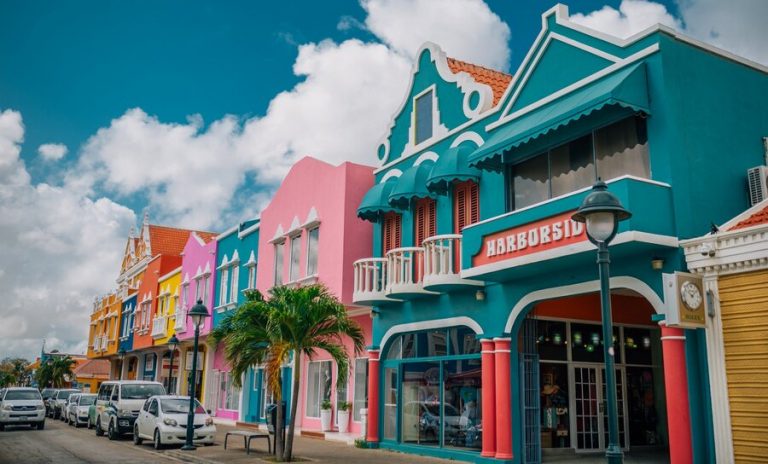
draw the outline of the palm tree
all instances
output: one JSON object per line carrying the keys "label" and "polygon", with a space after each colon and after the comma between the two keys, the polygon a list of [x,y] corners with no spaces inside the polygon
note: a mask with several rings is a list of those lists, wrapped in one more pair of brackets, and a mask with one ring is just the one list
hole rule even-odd
{"label": "palm tree", "polygon": [[72,368],[76,362],[68,355],[66,356],[55,356],[42,363],[36,374],[36,379],[39,385],[43,387],[51,386],[55,388],[61,388],[65,382],[69,381],[73,376]]}
{"label": "palm tree", "polygon": [[[246,302],[235,310],[211,335],[215,343],[224,342],[225,355],[232,367],[232,375],[238,386],[241,378],[252,365],[264,364],[268,382],[267,387],[279,403],[282,396],[281,367],[290,360],[291,353],[296,353],[298,361],[294,364],[289,427],[284,447],[279,433],[276,434],[276,452],[286,461],[291,461],[295,421],[301,375],[301,364],[299,356],[303,355],[311,359],[321,350],[329,354],[337,364],[337,385],[341,387],[346,383],[349,371],[350,358],[344,345],[344,336],[352,342],[356,355],[363,350],[364,340],[363,332],[357,323],[348,317],[345,306],[324,286],[317,284],[297,288],[275,287],[270,290],[270,299],[266,301],[258,291],[248,293]],[[282,408],[278,408],[277,431],[283,428]]]}

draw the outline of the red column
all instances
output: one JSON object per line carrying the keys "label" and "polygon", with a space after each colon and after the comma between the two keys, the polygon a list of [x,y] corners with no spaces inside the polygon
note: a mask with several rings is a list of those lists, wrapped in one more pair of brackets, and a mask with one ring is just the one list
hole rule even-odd
{"label": "red column", "polygon": [[380,370],[379,365],[379,350],[369,350],[368,393],[367,436],[366,441],[373,443],[379,443],[379,433],[378,429],[379,419],[379,374]]}
{"label": "red column", "polygon": [[679,328],[668,327],[662,321],[661,326],[661,339],[662,343],[668,425],[670,457],[670,464],[692,464],[692,453],[691,430],[687,375],[685,352],[685,340],[684,331]]}
{"label": "red column", "polygon": [[482,449],[481,456],[486,457],[495,457],[496,453],[496,437],[495,370],[495,346],[493,341],[489,339],[483,339],[481,342],[482,349],[481,353],[482,389]]}
{"label": "red column", "polygon": [[496,396],[495,400],[496,414],[496,449],[495,458],[500,459],[509,459],[513,458],[512,449],[511,422],[511,388],[510,365],[510,338],[495,338],[495,358],[494,362],[495,366],[495,390]]}

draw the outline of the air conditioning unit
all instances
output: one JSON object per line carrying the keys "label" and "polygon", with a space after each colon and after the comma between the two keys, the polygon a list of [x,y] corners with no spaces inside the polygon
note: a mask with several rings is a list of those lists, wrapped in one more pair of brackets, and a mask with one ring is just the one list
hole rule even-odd
{"label": "air conditioning unit", "polygon": [[750,200],[750,204],[754,205],[768,198],[768,166],[758,166],[748,170],[747,175],[748,185]]}

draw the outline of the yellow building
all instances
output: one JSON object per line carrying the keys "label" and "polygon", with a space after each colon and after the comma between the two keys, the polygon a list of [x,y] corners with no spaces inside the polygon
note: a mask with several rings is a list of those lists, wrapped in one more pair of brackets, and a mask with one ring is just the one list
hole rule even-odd
{"label": "yellow building", "polygon": [[77,365],[73,370],[76,381],[77,388],[84,392],[91,393],[96,393],[102,382],[109,380],[110,372],[110,362],[106,359],[89,359]]}
{"label": "yellow building", "polygon": [[101,358],[116,354],[118,349],[118,336],[121,301],[114,292],[97,298],[94,303],[94,308],[90,318],[89,339],[87,351],[88,358]]}
{"label": "yellow building", "polygon": [[152,336],[154,340],[153,346],[165,345],[170,337],[175,333],[175,321],[176,309],[178,304],[179,292],[181,281],[181,267],[179,267],[159,278],[156,300],[156,311],[152,323]]}
{"label": "yellow building", "polygon": [[756,205],[706,236],[681,242],[690,271],[703,276],[708,312],[706,334],[710,387],[715,438],[716,462],[740,463],[763,462],[768,451],[768,389],[768,319],[765,314],[768,303],[768,199]]}

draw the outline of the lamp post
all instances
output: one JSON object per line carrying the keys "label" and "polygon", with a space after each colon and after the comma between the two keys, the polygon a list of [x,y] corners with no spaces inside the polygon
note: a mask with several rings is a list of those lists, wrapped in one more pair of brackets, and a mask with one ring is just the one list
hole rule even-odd
{"label": "lamp post", "polygon": [[169,369],[168,388],[169,394],[174,394],[171,391],[173,383],[173,363],[174,359],[175,351],[179,344],[179,340],[174,333],[168,341],[168,345],[170,352],[170,364]]}
{"label": "lamp post", "polygon": [[120,348],[118,352],[118,357],[120,361],[120,365],[119,380],[122,380],[124,359],[126,354],[126,350],[124,348]]}
{"label": "lamp post", "polygon": [[192,363],[191,391],[190,396],[185,445],[180,449],[187,451],[195,450],[196,448],[193,443],[194,429],[195,401],[195,388],[197,371],[198,343],[200,327],[204,321],[209,315],[208,310],[201,300],[198,300],[195,306],[190,309],[188,315],[192,320],[195,327]]}
{"label": "lamp post", "polygon": [[632,214],[622,206],[618,198],[607,190],[607,185],[599,179],[572,218],[575,222],[586,223],[587,235],[590,241],[598,247],[597,260],[599,270],[601,302],[603,345],[605,364],[606,390],[608,413],[608,444],[606,448],[606,458],[608,463],[613,464],[623,463],[623,454],[619,439],[618,414],[615,370],[614,363],[614,351],[609,275],[610,258],[608,248],[610,241],[615,237],[618,227],[618,222],[630,218]]}

